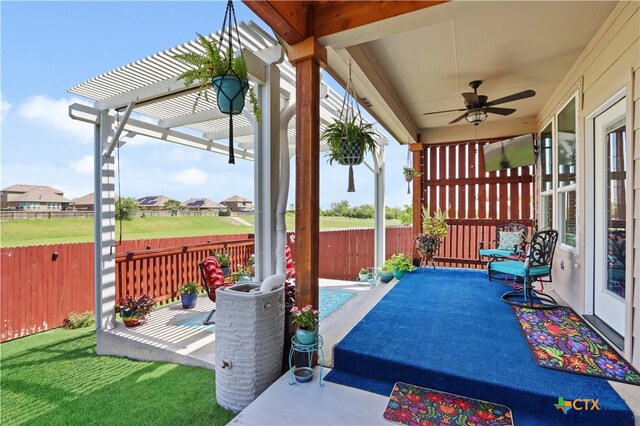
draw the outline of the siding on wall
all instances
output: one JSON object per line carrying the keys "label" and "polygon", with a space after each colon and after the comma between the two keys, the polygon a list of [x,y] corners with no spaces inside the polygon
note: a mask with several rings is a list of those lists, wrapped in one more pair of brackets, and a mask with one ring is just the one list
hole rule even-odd
{"label": "siding on wall", "polygon": [[[578,233],[579,237],[577,254],[562,248],[558,248],[553,273],[555,291],[570,305],[581,313],[585,310],[585,265],[587,257],[585,250],[585,237],[587,233],[584,220],[588,208],[585,204],[585,193],[594,189],[585,187],[585,118],[612,96],[630,84],[632,70],[636,70],[633,80],[634,111],[629,111],[634,131],[627,135],[628,141],[634,144],[632,166],[633,200],[634,211],[633,230],[629,231],[633,240],[633,261],[631,286],[633,290],[631,308],[632,330],[625,337],[626,343],[625,354],[636,366],[640,366],[640,294],[640,89],[640,2],[620,2],[579,57],[537,117],[537,127],[540,131],[553,115],[559,111],[560,104],[570,96],[577,85],[582,83],[578,129],[578,172],[577,181],[578,209]],[[565,269],[561,270],[558,265],[564,259]]]}

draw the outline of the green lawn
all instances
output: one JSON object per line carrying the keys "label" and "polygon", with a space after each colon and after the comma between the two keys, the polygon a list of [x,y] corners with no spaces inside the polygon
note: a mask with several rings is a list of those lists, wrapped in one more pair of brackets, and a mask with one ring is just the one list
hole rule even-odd
{"label": "green lawn", "polygon": [[76,330],[57,329],[1,344],[0,348],[2,355],[0,411],[0,423],[4,425],[129,425],[224,425],[234,417],[233,413],[218,406],[215,397],[215,373],[207,369],[155,362],[141,362],[109,356],[98,356],[95,352],[96,339],[93,327]]}
{"label": "green lawn", "polygon": [[[93,242],[93,219],[78,218],[74,219],[5,220],[0,223],[0,246],[8,247],[75,242]],[[209,235],[219,235],[254,232],[253,226],[240,225],[230,217],[151,217],[147,218],[137,218],[131,221],[123,221],[123,240],[130,240],[150,238],[175,237]],[[373,219],[358,219],[339,217],[320,217],[320,225],[322,229],[337,228],[350,228],[373,227]],[[294,217],[287,217],[287,229],[293,230],[295,225]],[[253,224],[253,215],[239,218]],[[116,222],[116,235],[119,235],[120,222]],[[397,225],[400,221],[388,221],[388,225]]]}

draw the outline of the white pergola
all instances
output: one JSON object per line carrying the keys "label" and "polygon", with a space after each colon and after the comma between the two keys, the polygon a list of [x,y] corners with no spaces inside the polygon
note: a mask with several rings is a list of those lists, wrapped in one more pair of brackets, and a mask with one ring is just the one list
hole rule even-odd
{"label": "white pergola", "polygon": [[[188,52],[204,52],[202,46],[194,40],[100,75],[70,88],[69,92],[93,100],[93,107],[75,103],[68,108],[71,118],[94,124],[95,260],[96,328],[111,328],[114,317],[115,293],[115,173],[114,149],[122,147],[131,137],[144,136],[228,156],[229,117],[219,112],[212,88],[207,89],[210,102],[201,99],[195,111],[193,107],[198,91],[198,83],[186,88],[176,77],[189,67],[175,59],[175,55]],[[262,123],[258,123],[247,108],[233,119],[233,138],[235,158],[254,161],[254,182],[256,279],[261,280],[277,272],[285,273],[284,246],[286,242],[286,228],[284,218],[289,188],[289,162],[295,151],[295,69],[285,58],[284,51],[278,41],[253,22],[239,24],[240,44],[234,39],[234,46],[240,47],[247,62],[250,79],[255,88],[262,113]],[[380,266],[385,259],[384,168],[384,149],[388,139],[377,135],[378,148],[374,154],[372,164],[365,163],[374,174],[375,246],[374,266]],[[343,98],[322,82],[320,108],[321,130],[339,116]],[[326,151],[329,147],[320,145],[320,151]]]}

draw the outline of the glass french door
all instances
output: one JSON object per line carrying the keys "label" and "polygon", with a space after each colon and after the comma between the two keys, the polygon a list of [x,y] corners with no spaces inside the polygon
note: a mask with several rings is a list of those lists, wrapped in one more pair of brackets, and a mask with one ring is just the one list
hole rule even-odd
{"label": "glass french door", "polygon": [[623,98],[595,118],[594,122],[595,184],[595,199],[594,292],[594,314],[606,323],[622,336],[625,336],[625,323],[626,255],[626,173],[629,159],[626,154],[625,115],[625,98]]}

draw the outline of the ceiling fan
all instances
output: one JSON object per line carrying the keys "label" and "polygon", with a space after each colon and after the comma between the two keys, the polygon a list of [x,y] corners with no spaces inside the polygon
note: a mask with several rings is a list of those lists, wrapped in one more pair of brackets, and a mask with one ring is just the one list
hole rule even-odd
{"label": "ceiling fan", "polygon": [[447,124],[453,124],[463,119],[474,125],[478,125],[487,118],[487,113],[491,113],[506,116],[512,114],[517,109],[509,108],[500,108],[494,106],[501,104],[531,97],[535,96],[536,92],[530,89],[497,99],[492,101],[488,101],[488,97],[483,95],[477,95],[477,88],[482,84],[482,80],[474,80],[468,84],[474,91],[463,93],[465,108],[423,113],[426,115],[442,113],[458,111],[465,111],[464,113]]}

